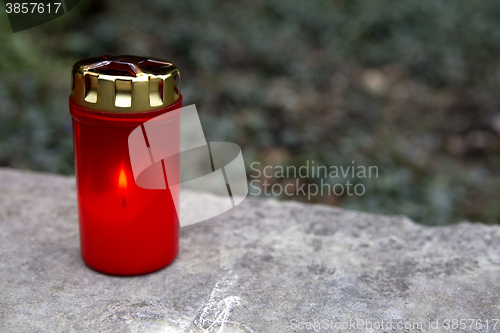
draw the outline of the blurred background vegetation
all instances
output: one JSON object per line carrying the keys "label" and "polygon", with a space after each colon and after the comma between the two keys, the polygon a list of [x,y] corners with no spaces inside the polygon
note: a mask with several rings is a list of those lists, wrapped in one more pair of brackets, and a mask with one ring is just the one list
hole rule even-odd
{"label": "blurred background vegetation", "polygon": [[[350,180],[366,185],[366,195],[359,197],[316,196],[312,201],[377,213],[407,215],[420,223],[437,225],[467,220],[500,224],[500,178],[500,0],[317,0],[311,1],[289,0],[191,0],[183,1],[81,0],[77,7],[59,19],[13,35],[5,12],[0,15],[0,165],[66,174],[74,173],[70,117],[66,106],[70,90],[70,68],[78,59],[105,54],[135,54],[169,59],[181,69],[185,105],[196,103],[208,140],[235,142],[241,146],[247,165],[257,160],[264,165],[304,165],[307,159],[318,165],[374,165],[379,167],[379,178]],[[345,183],[345,179],[329,179],[333,183]],[[281,178],[271,182],[288,182]]]}

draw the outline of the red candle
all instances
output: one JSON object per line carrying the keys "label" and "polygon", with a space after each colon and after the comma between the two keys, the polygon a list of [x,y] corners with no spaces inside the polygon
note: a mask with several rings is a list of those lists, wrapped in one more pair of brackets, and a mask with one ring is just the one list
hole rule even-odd
{"label": "red candle", "polygon": [[[116,275],[135,275],[148,273],[163,268],[174,260],[177,254],[179,225],[174,203],[178,198],[178,192],[173,195],[168,189],[145,189],[136,185],[131,166],[127,139],[134,129],[152,118],[181,107],[182,101],[178,86],[178,69],[170,63],[156,59],[126,56],[94,58],[77,62],[73,68],[72,95],[70,99],[70,110],[73,120],[74,145],[81,248],[81,255],[87,265],[100,272]],[[178,168],[171,168],[169,178],[178,179]]]}

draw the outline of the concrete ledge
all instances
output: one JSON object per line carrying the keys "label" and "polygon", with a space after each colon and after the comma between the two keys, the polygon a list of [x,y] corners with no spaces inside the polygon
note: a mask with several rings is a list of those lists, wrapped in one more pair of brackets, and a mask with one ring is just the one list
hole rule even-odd
{"label": "concrete ledge", "polygon": [[[398,323],[423,322],[423,332],[451,332],[443,326],[445,319],[479,319],[483,321],[500,318],[500,227],[466,223],[444,227],[422,227],[402,216],[378,216],[322,206],[277,202],[249,198],[235,209],[213,219],[181,229],[180,252],[175,262],[165,269],[149,275],[129,278],[110,277],[93,271],[85,266],[79,255],[78,224],[74,178],[0,168],[0,332],[311,332],[306,323],[329,321],[330,329],[319,328],[319,332],[335,332],[335,322],[352,324],[342,332],[403,331],[395,328]],[[358,319],[373,323],[392,322],[394,329],[382,330],[351,326]],[[218,203],[216,197],[192,194],[190,198],[202,209]],[[500,330],[500,322],[496,328],[468,329],[462,331],[494,332]],[[427,327],[429,321],[440,323],[437,329]]]}

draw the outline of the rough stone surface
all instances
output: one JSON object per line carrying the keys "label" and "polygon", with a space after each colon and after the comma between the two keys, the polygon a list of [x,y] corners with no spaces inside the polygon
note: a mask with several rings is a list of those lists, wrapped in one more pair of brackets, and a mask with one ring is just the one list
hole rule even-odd
{"label": "rough stone surface", "polygon": [[[334,332],[499,332],[500,323],[493,329],[494,319],[500,319],[500,227],[466,223],[443,227],[422,227],[402,216],[378,216],[323,206],[276,202],[249,198],[235,209],[215,218],[182,229],[179,256],[173,264],[158,272],[144,276],[123,278],[104,275],[87,268],[79,256],[78,224],[74,178],[0,168],[0,332]],[[190,196],[197,210],[208,209],[219,201],[216,197],[195,194]],[[446,329],[445,319],[466,319],[467,329]],[[470,327],[470,319],[481,320],[482,328]],[[381,322],[393,324],[393,329],[376,329]],[[397,329],[398,324],[415,325],[413,329]],[[438,323],[439,327],[428,327],[429,321]],[[306,323],[328,325],[327,329]],[[343,324],[347,329],[337,330]]]}

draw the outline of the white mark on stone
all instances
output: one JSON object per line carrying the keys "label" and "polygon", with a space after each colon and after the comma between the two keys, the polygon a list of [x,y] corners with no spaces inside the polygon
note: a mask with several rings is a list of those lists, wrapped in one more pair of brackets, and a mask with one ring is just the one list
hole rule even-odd
{"label": "white mark on stone", "polygon": [[204,332],[208,332],[212,331],[216,328],[218,328],[217,332],[222,332],[229,321],[230,312],[234,305],[241,305],[241,299],[239,296],[229,295],[230,288],[234,286],[239,276],[234,276],[227,276],[216,283],[209,300],[201,309],[194,322],[195,325]]}

